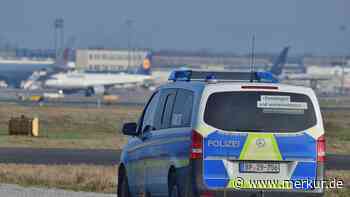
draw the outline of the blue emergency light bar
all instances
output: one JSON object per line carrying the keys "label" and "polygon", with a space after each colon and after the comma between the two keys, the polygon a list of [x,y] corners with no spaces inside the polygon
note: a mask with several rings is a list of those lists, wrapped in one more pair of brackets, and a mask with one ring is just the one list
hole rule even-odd
{"label": "blue emergency light bar", "polygon": [[176,70],[170,73],[169,80],[172,81],[195,81],[218,82],[232,82],[236,81],[238,82],[242,81],[247,82],[247,81],[265,83],[278,83],[278,79],[274,77],[272,73],[268,72],[216,72],[204,71],[184,70]]}

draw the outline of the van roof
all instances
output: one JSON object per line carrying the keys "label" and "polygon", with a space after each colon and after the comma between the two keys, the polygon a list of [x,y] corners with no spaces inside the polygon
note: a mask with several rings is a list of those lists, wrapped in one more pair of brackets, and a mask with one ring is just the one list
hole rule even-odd
{"label": "van roof", "polygon": [[226,82],[221,83],[219,82],[220,83],[210,84],[205,84],[206,87],[212,89],[217,89],[219,92],[227,87],[233,90],[246,91],[266,91],[287,92],[296,92],[308,94],[313,94],[313,90],[311,88],[300,86],[291,85],[278,83],[270,84],[272,83],[259,83],[239,82],[230,82],[226,83]]}
{"label": "van roof", "polygon": [[244,91],[263,91],[290,92],[297,92],[312,95],[313,93],[312,89],[304,87],[298,86],[289,85],[278,83],[278,79],[269,72],[241,72],[219,71],[202,71],[187,69],[182,69],[180,70],[175,70],[170,73],[169,79],[170,83],[162,86],[159,88],[181,88],[193,90],[203,90],[204,88],[209,89],[207,88],[213,87],[219,91],[225,90]]}
{"label": "van roof", "polygon": [[[308,87],[291,85],[279,83],[261,83],[239,82],[221,82],[211,83],[200,81],[178,81],[174,82],[170,82],[159,87],[160,89],[167,88],[179,88],[190,89],[192,90],[208,88],[214,90],[221,91],[225,89],[230,88],[231,90],[240,91],[265,91],[288,92],[295,92],[307,94],[313,94],[313,90],[312,89]],[[272,88],[276,88],[277,89],[272,89]],[[241,88],[244,87],[246,88]]]}

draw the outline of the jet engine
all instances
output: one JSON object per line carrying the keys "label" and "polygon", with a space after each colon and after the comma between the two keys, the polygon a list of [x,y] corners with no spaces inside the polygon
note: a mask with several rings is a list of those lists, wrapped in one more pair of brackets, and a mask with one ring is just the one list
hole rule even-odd
{"label": "jet engine", "polygon": [[89,87],[86,91],[86,96],[101,95],[103,95],[105,92],[105,87],[103,86],[92,86],[94,87]]}

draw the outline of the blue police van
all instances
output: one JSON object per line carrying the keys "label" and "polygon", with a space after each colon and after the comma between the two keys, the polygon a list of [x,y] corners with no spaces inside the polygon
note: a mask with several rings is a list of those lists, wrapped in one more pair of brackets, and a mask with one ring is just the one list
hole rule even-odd
{"label": "blue police van", "polygon": [[160,87],[153,93],[137,123],[126,123],[123,127],[123,133],[128,136],[128,142],[123,149],[119,166],[118,181],[118,197],[137,196],[207,197],[219,196],[323,196],[324,190],[318,183],[324,177],[325,147],[324,129],[318,101],[313,91],[309,88],[281,84],[268,73],[263,72],[241,73],[219,72],[201,72],[189,70],[179,70],[171,74],[169,83]]}

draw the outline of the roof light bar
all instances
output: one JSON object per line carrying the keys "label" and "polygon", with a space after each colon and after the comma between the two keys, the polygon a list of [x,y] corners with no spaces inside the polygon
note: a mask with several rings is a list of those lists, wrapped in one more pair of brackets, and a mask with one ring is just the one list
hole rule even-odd
{"label": "roof light bar", "polygon": [[171,72],[169,77],[168,80],[171,81],[189,81],[191,80],[192,70],[176,70],[178,71],[173,71]]}
{"label": "roof light bar", "polygon": [[[214,82],[214,83],[219,81],[221,82],[230,81],[228,82],[237,81],[251,81],[252,77],[252,73],[250,72],[216,72],[204,71],[184,70],[176,70],[170,73],[169,80],[172,81],[199,81]],[[253,82],[270,83],[278,83],[278,81],[271,73],[267,72],[254,72],[253,75]]]}

